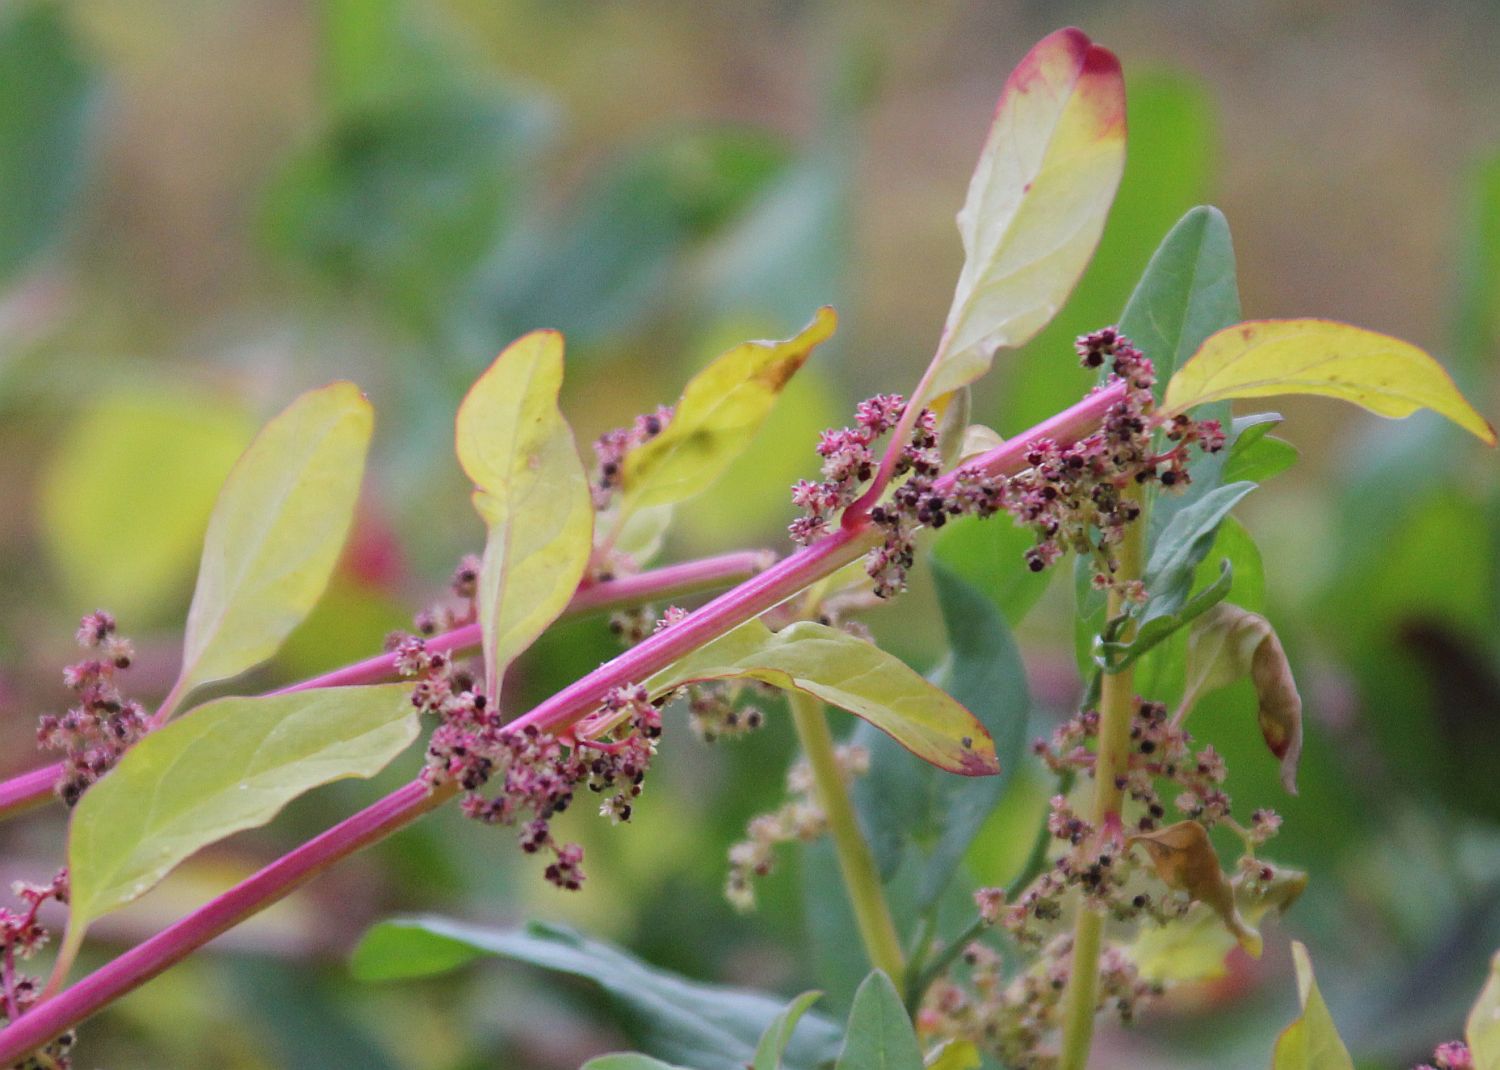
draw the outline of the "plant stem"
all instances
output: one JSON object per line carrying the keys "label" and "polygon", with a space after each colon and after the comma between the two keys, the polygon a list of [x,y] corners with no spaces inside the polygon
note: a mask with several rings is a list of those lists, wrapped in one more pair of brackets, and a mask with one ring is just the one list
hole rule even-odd
{"label": "plant stem", "polygon": [[[450,793],[432,793],[419,781],[401,789],[289,853],[245,881],[37,1007],[0,1031],[0,1066],[15,1061],[195,951],[209,940],[277,901],[330,864],[394,832],[441,803]],[[538,722],[563,727],[594,710],[605,691],[644,678],[677,658],[773,606],[853,560],[874,541],[868,520],[857,520],[848,527],[774,565],[565,689],[509,725],[516,727]],[[1121,386],[1099,392],[972,461],[968,465],[991,475],[1014,474],[1024,468],[1029,443],[1044,436],[1065,445],[1090,432],[1125,389]],[[939,488],[952,487],[951,473],[938,481]],[[693,635],[685,646],[678,637],[681,632]]]}
{"label": "plant stem", "polygon": [[[617,579],[581,584],[565,612],[586,613],[656,598],[666,598],[700,591],[753,575],[767,567],[775,558],[769,551],[740,551],[676,564]],[[65,771],[62,763],[54,763],[0,782],[0,821],[50,801],[54,788]],[[377,683],[395,675],[395,655],[386,653],[268,692],[273,695],[293,693],[317,688]],[[447,653],[479,645],[481,628],[476,622],[427,639],[428,650]],[[169,715],[177,698],[174,692],[160,709]]]}
{"label": "plant stem", "polygon": [[104,1006],[161,973],[225,931],[287,895],[336,862],[377,841],[447,801],[455,789],[434,790],[418,780],[402,788],[290,852],[179,921],[23,1015],[0,1032],[0,1065],[11,1065]]}
{"label": "plant stem", "polygon": [[906,967],[899,937],[872,853],[859,827],[843,772],[838,765],[833,741],[821,701],[798,691],[788,695],[792,721],[800,744],[811,769],[817,800],[825,815],[840,870],[869,962],[899,983]]}
{"label": "plant stem", "polygon": [[[1123,780],[1128,770],[1131,723],[1134,711],[1134,665],[1102,676],[1098,745],[1096,754],[1092,819],[1097,835],[1102,837],[1111,823],[1118,824],[1123,796]],[[1097,1005],[1098,965],[1102,942],[1103,916],[1080,899],[1075,925],[1072,963],[1068,988],[1063,1005],[1062,1042],[1059,1070],[1085,1070],[1089,1054]],[[1119,549],[1116,586],[1109,591],[1106,614],[1112,621],[1127,609],[1118,585],[1141,579],[1144,571],[1145,537],[1148,521],[1147,504],[1134,484],[1127,492],[1141,504],[1141,514],[1127,528]],[[1127,643],[1132,637],[1135,626],[1127,624],[1120,638]]]}

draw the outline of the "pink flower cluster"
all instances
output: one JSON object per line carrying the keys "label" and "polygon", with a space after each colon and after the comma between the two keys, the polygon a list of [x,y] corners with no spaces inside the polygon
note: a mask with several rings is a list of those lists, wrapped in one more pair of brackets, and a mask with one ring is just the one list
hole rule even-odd
{"label": "pink flower cluster", "polygon": [[1452,1041],[1441,1044],[1435,1049],[1432,1063],[1419,1065],[1415,1070],[1476,1070],[1472,1054],[1466,1043],[1459,1041]]}
{"label": "pink flower cluster", "polygon": [[[420,637],[405,637],[396,648],[398,671],[415,678],[412,701],[419,709],[440,719],[429,740],[424,778],[432,785],[455,784],[466,793],[461,806],[466,816],[485,823],[519,828],[519,844],[526,853],[552,852],[544,876],[562,889],[577,890],[584,880],[581,846],[559,843],[552,834],[551,819],[569,808],[580,785],[607,796],[599,811],[616,823],[629,820],[661,735],[661,712],[639,685],[625,685],[608,692],[597,712],[577,724],[567,737],[556,737],[531,725],[519,730],[510,729],[467,673],[455,668],[447,655],[428,651]],[[481,790],[498,783],[499,788],[488,795]]]}
{"label": "pink flower cluster", "polygon": [[[13,893],[24,903],[24,910],[0,908],[0,957],[3,961],[0,977],[3,981],[3,1019],[6,1024],[13,1022],[37,1003],[41,991],[36,978],[16,972],[16,961],[29,959],[46,944],[49,934],[39,921],[39,913],[43,904],[50,900],[66,905],[69,894],[68,871],[64,867],[47,884],[13,883]],[[65,1070],[72,1065],[69,1054],[77,1036],[70,1030],[17,1066],[24,1070]]]}
{"label": "pink flower cluster", "polygon": [[620,488],[625,458],[630,452],[661,433],[673,417],[673,407],[661,406],[651,413],[639,415],[630,426],[614,429],[599,437],[594,444],[597,468],[592,490],[595,508],[601,511],[609,507],[615,491]]}
{"label": "pink flower cluster", "polygon": [[823,482],[799,481],[792,487],[792,501],[805,513],[789,526],[790,536],[799,544],[810,544],[827,534],[829,523],[839,512],[853,502],[878,468],[878,459],[873,448],[876,442],[899,423],[906,404],[901,395],[876,395],[859,403],[856,409],[856,427],[825,430],[821,434],[816,450],[822,458]]}
{"label": "pink flower cluster", "polygon": [[78,703],[62,715],[43,715],[39,721],[37,741],[41,747],[64,752],[64,772],[56,787],[57,794],[70,807],[76,804],[85,790],[113,767],[129,747],[146,735],[150,728],[148,714],[139,703],[126,699],[117,686],[116,674],[130,667],[134,654],[129,641],[117,635],[114,616],[101,610],[84,617],[76,634],[79,644],[94,655],[64,669],[64,683],[78,695]]}

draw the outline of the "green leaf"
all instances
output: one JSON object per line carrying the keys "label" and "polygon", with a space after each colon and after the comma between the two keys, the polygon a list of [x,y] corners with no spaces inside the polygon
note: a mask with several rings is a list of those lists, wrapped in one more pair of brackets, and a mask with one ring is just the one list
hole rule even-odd
{"label": "green leaf", "polygon": [[782,1060],[799,1020],[821,996],[821,992],[809,991],[798,996],[773,1020],[762,1035],[755,1051],[752,1070],[782,1070],[783,1064]]}
{"label": "green leaf", "polygon": [[1118,58],[1075,28],[1053,33],[1034,46],[1007,80],[958,220],[966,257],[938,350],[914,402],[928,403],[978,379],[988,370],[997,349],[1019,346],[1041,330],[1064,303],[1095,250],[1125,162],[1125,93]]}
{"label": "green leaf", "polygon": [[935,903],[953,876],[970,844],[1016,777],[1024,753],[1031,704],[1023,662],[1005,620],[978,591],[938,564],[933,572],[951,654],[933,679],[978,718],[994,739],[1001,775],[991,778],[959,779],[943,775],[872,730],[859,729],[855,736],[871,753],[871,774],[855,783],[853,793],[864,827],[885,877],[891,877],[913,838],[927,850],[919,881],[918,902],[923,908]]}
{"label": "green leaf", "polygon": [[1272,1060],[1272,1070],[1354,1070],[1354,1064],[1335,1027],[1327,1007],[1318,989],[1306,947],[1299,942],[1293,941],[1292,946],[1302,1013],[1277,1039]]}
{"label": "green leaf", "polygon": [[1301,454],[1291,443],[1270,436],[1270,431],[1280,424],[1281,416],[1275,413],[1261,413],[1253,416],[1234,419],[1231,429],[1231,445],[1223,467],[1223,480],[1227,482],[1246,481],[1261,483],[1292,466]]}
{"label": "green leaf", "polygon": [[1219,526],[1234,506],[1256,487],[1254,483],[1242,482],[1217,488],[1177,512],[1155,541],[1146,567],[1145,584],[1151,596],[1146,618],[1177,612],[1187,600],[1195,569],[1204,558],[1213,542]]}
{"label": "green leaf", "polygon": [[1130,642],[1122,643],[1112,639],[1117,633],[1112,626],[1108,631],[1108,637],[1100,636],[1094,643],[1094,662],[1106,672],[1117,673],[1126,668],[1214,607],[1230,594],[1233,583],[1232,563],[1224,558],[1217,578],[1185,599],[1179,609],[1155,611],[1149,600],[1143,613],[1143,622]]}
{"label": "green leaf", "polygon": [[215,497],[233,465],[253,436],[254,426],[240,408],[213,396],[163,388],[149,392],[111,393],[67,420],[40,482],[41,525],[60,578],[74,601],[109,607],[122,621],[155,620],[186,598]]}
{"label": "green leaf", "polygon": [[1233,246],[1227,221],[1217,207],[1199,206],[1186,213],[1163,239],[1126,306],[1118,326],[1153,361],[1160,391],[1175,371],[1211,334],[1239,320],[1240,310]]}
{"label": "green leaf", "polygon": [[623,498],[622,513],[676,502],[696,495],[711,485],[750,444],[783,389],[817,346],[832,336],[838,320],[832,309],[824,306],[798,335],[783,342],[748,342],[728,350],[695,377],[687,385],[665,430],[627,455],[622,476]]}
{"label": "green leaf", "polygon": [[585,572],[592,549],[594,515],[586,473],[569,427],[556,405],[563,378],[563,339],[556,331],[535,331],[510,344],[473,386],[457,412],[456,445],[460,465],[476,486],[474,505],[487,524],[488,534],[476,597],[482,626],[487,695],[496,702],[506,667],[562,613]]}
{"label": "green leaf", "polygon": [[1036,537],[1032,530],[1011,522],[1008,517],[1000,516],[986,521],[966,519],[946,524],[932,542],[932,557],[962,580],[987,595],[1007,623],[1016,627],[1045,592],[1056,571],[1051,569],[1038,573],[1024,567],[1024,552],[1035,544]]}
{"label": "green leaf", "polygon": [[1492,959],[1490,973],[1468,1017],[1466,1027],[1466,1038],[1474,1063],[1475,1070],[1500,1070],[1500,952]]}
{"label": "green leaf", "polygon": [[751,678],[785,689],[802,691],[849,712],[874,725],[921,758],[941,768],[973,777],[998,773],[994,743],[985,727],[964,707],[892,655],[844,631],[812,622],[799,622],[773,634],[760,620],[752,620],[679,660],[645,682],[652,696],[664,695],[686,683],[712,679]]}
{"label": "green leaf", "polygon": [[419,730],[405,683],[366,687],[327,688],[291,694],[215,700],[147,736],[129,750],[118,766],[89,790],[73,812],[67,848],[71,880],[71,912],[65,948],[77,946],[90,923],[145,893],[174,867],[204,847],[239,831],[266,824],[289,802],[314,787],[342,778],[374,776],[407,747]]}
{"label": "green leaf", "polygon": [[[534,924],[522,929],[497,930],[465,925],[439,918],[409,918],[384,922],[369,931],[353,955],[353,973],[364,980],[389,980],[423,976],[459,964],[453,945],[467,946],[476,954],[490,954],[596,982],[627,1015],[637,1042],[654,1056],[701,1070],[743,1070],[752,1062],[761,1036],[783,1011],[781,1002],[764,994],[692,981],[650,966],[615,947],[558,926]],[[801,1016],[781,1059],[786,1070],[814,1070],[835,1058],[841,1031],[830,1021],[814,1012]],[[423,939],[433,940],[438,949],[430,954],[421,950]]]}
{"label": "green leaf", "polygon": [[683,1070],[683,1069],[647,1056],[633,1053],[614,1053],[592,1059],[583,1065],[581,1070]]}
{"label": "green leaf", "polygon": [[267,659],[310,611],[327,586],[352,523],[373,423],[373,410],[354,384],[338,382],[306,393],[264,427],[238,461],[221,490],[208,525],[195,593],[185,628],[183,667],[173,692],[180,697],[201,684],[232,677]]}
{"label": "green leaf", "polygon": [[856,994],[849,1018],[846,1039],[835,1070],[923,1070],[923,1057],[916,1035],[901,999],[891,979],[881,971],[874,971],[863,982]]}
{"label": "green leaf", "polygon": [[1321,395],[1349,401],[1386,418],[1403,418],[1425,407],[1439,413],[1493,447],[1497,443],[1494,429],[1462,395],[1441,365],[1418,347],[1382,334],[1325,319],[1247,321],[1214,334],[1172,378],[1163,400],[1168,413],[1179,413],[1207,403],[1232,399],[1293,394]]}
{"label": "green leaf", "polygon": [[0,204],[6,206],[0,216],[0,284],[15,274],[31,257],[47,249],[65,227],[83,176],[86,134],[96,81],[68,25],[68,7],[50,2],[9,3],[0,19]]}

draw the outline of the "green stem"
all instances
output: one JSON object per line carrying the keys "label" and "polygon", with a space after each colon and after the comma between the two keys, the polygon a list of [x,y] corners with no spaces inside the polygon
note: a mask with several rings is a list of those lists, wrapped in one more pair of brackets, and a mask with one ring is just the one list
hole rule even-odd
{"label": "green stem", "polygon": [[905,957],[872,853],[859,828],[845,779],[836,759],[833,739],[821,703],[807,695],[794,691],[788,696],[793,724],[812,773],[817,799],[825,814],[841,873],[870,964],[897,981],[903,976]]}
{"label": "green stem", "polygon": [[[1123,799],[1123,780],[1128,768],[1131,722],[1134,710],[1134,665],[1103,675],[1100,697],[1100,722],[1095,768],[1092,820],[1100,835],[1112,819],[1118,821]],[[1062,1040],[1059,1070],[1085,1070],[1091,1045],[1097,1002],[1098,967],[1103,935],[1103,916],[1080,900],[1075,924],[1073,954],[1068,989],[1063,1003]],[[1127,529],[1119,550],[1119,563],[1115,576],[1118,585],[1138,580],[1143,576],[1147,519],[1145,500],[1139,497],[1142,513]],[[1108,593],[1108,619],[1118,618],[1127,608],[1117,586]],[[1127,625],[1120,638],[1126,643],[1131,640],[1134,625]]]}

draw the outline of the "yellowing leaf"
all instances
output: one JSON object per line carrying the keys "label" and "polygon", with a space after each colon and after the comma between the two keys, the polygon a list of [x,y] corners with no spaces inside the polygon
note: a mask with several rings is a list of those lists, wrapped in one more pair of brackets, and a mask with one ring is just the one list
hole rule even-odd
{"label": "yellowing leaf", "polygon": [[950,1040],[931,1052],[925,1062],[926,1070],[979,1070],[982,1064],[982,1059],[976,1046],[969,1040]]}
{"label": "yellowing leaf", "polygon": [[64,957],[72,955],[89,923],[145,893],[177,865],[202,848],[241,830],[265,824],[288,802],[312,788],[341,778],[373,776],[415,739],[418,727],[406,684],[320,689],[285,695],[221,698],[154,732],[130,749],[117,767],[86,793],[72,814],[68,851],[71,882],[71,912]]}
{"label": "yellowing leaf", "polygon": [[688,383],[664,431],[627,455],[622,475],[623,512],[684,500],[706,489],[752,441],[788,380],[804,365],[814,348],[832,336],[838,321],[831,307],[820,308],[811,323],[793,338],[780,342],[757,341],[740,344],[720,356]]}
{"label": "yellowing leaf", "polygon": [[1258,958],[1263,948],[1260,934],[1245,922],[1237,907],[1233,887],[1222,870],[1206,829],[1196,821],[1185,820],[1162,829],[1129,837],[1127,843],[1140,845],[1145,848],[1159,877],[1170,887],[1184,892],[1213,911],[1249,954]]}
{"label": "yellowing leaf", "polygon": [[159,389],[150,393],[109,395],[68,422],[41,479],[41,527],[61,579],[76,603],[107,606],[123,621],[154,617],[185,595],[217,491],[255,430],[241,409],[213,396]]}
{"label": "yellowing leaf", "polygon": [[556,619],[572,596],[585,571],[592,548],[593,512],[587,477],[570,429],[556,405],[563,376],[563,338],[555,331],[541,330],[525,335],[506,348],[469,391],[456,416],[456,449],[461,466],[476,486],[473,503],[489,528],[477,596],[481,619],[488,694],[495,701],[506,666]]}
{"label": "yellowing leaf", "polygon": [[942,768],[967,775],[992,775],[999,771],[992,738],[979,721],[959,703],[895,657],[843,631],[812,622],[800,622],[774,633],[754,619],[685,657],[647,681],[646,686],[653,696],[660,696],[686,683],[708,679],[753,678],[783,689],[803,691],[866,720],[923,759]]}
{"label": "yellowing leaf", "polygon": [[1302,1011],[1301,1015],[1280,1034],[1274,1049],[1271,1070],[1354,1070],[1354,1064],[1335,1027],[1327,1007],[1318,989],[1309,956],[1304,945],[1294,940],[1292,947]]}
{"label": "yellowing leaf", "polygon": [[1490,974],[1467,1019],[1466,1038],[1474,1063],[1475,1070],[1500,1070],[1500,952],[1492,960]]}
{"label": "yellowing leaf", "polygon": [[1230,399],[1288,394],[1313,394],[1343,399],[1384,417],[1403,418],[1424,407],[1441,414],[1493,447],[1497,443],[1494,429],[1462,396],[1445,370],[1427,353],[1413,345],[1379,333],[1328,320],[1298,319],[1247,321],[1210,335],[1193,357],[1176,372],[1168,386],[1163,404],[1171,414],[1202,404]]}
{"label": "yellowing leaf", "polygon": [[196,589],[186,624],[183,667],[173,693],[180,698],[197,685],[238,675],[274,654],[287,635],[305,618],[327,586],[352,522],[373,424],[373,410],[355,385],[344,381],[305,393],[263,428],[236,464],[220,492],[205,538]]}
{"label": "yellowing leaf", "polygon": [[[1184,982],[1216,979],[1227,975],[1225,959],[1239,941],[1215,911],[1203,902],[1196,902],[1190,907],[1185,915],[1164,925],[1146,924],[1127,948],[1142,977],[1149,981]],[[1269,879],[1252,882],[1235,878],[1235,903],[1248,926],[1256,926],[1272,909],[1283,914],[1307,887],[1307,875],[1301,871],[1266,865],[1273,871]]]}
{"label": "yellowing leaf", "polygon": [[927,403],[978,379],[989,369],[996,350],[1024,344],[1052,319],[1071,292],[1097,244],[1123,170],[1126,140],[1124,83],[1116,56],[1070,27],[1047,36],[1032,49],[1008,78],[958,220],[966,257],[938,351],[919,395]]}

